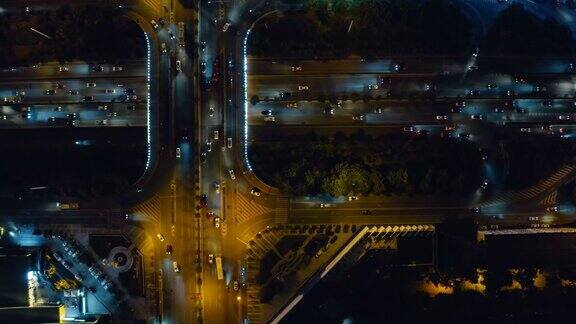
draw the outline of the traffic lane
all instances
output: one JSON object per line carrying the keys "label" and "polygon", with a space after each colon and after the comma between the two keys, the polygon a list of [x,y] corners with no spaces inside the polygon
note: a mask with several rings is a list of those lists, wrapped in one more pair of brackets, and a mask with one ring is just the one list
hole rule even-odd
{"label": "traffic lane", "polygon": [[[4,81],[10,80],[11,81],[21,80],[42,79],[48,78],[53,79],[67,79],[88,77],[98,79],[102,78],[133,77],[146,77],[146,60],[141,60],[132,60],[126,61],[120,64],[89,64],[85,62],[79,61],[68,62],[64,64],[57,62],[49,62],[37,65],[36,67],[16,67],[0,70],[0,79]],[[93,71],[97,67],[102,67],[102,71]]]}
{"label": "traffic lane", "polygon": [[[146,108],[144,104],[124,103],[106,103],[98,104],[92,103],[90,104],[75,104],[49,105],[19,106],[21,107],[9,106],[0,106],[0,127],[10,126],[12,124],[32,127],[36,126],[40,127],[45,126],[64,126],[59,122],[65,119],[76,119],[79,125],[100,125],[104,126],[120,123],[124,124],[128,123],[132,126],[146,126]],[[107,122],[97,123],[103,120],[107,120]]]}
{"label": "traffic lane", "polygon": [[[444,71],[454,73],[464,71],[466,61],[461,59],[444,59],[436,58],[414,59],[410,58],[365,60],[359,59],[325,60],[327,61],[311,60],[274,60],[253,58],[249,58],[248,65],[250,74],[277,74],[294,75],[327,74],[372,73],[380,73],[384,74],[391,73],[443,73]],[[398,71],[398,65],[402,68]]]}
{"label": "traffic lane", "polygon": [[[394,64],[401,64],[404,68],[402,72],[411,73],[461,73],[467,69],[471,60],[468,56],[461,58],[412,58],[367,60],[355,59],[329,60],[324,61],[316,60],[284,60],[249,58],[249,74],[277,74],[294,75],[344,73],[395,73]],[[479,67],[479,71],[497,71],[505,73],[567,73],[571,71],[570,66],[575,60],[559,58],[524,58],[484,57],[480,56],[474,63]]]}
{"label": "traffic lane", "polygon": [[336,111],[331,115],[309,115],[301,111],[295,110],[271,116],[260,116],[261,118],[251,118],[249,127],[260,125],[271,124],[291,126],[299,126],[342,127],[367,128],[390,124],[419,125],[448,125],[456,124],[460,125],[494,123],[492,124],[504,125],[509,122],[538,124],[547,123],[555,123],[563,121],[574,121],[576,117],[574,114],[564,114],[560,112],[528,112],[524,113],[516,112],[497,113],[475,108],[466,112],[438,114],[434,113],[421,113],[417,114],[386,112],[378,113],[372,112],[368,113],[356,112]]}
{"label": "traffic lane", "polygon": [[[140,98],[144,98],[147,91],[146,78],[137,77],[123,80],[101,80],[97,83],[90,79],[84,80],[68,80],[60,82],[43,81],[19,82],[0,84],[0,97],[9,98],[4,101],[18,101],[18,97],[11,100],[13,96],[19,95],[19,99],[21,104],[39,102],[83,102],[85,96],[93,96],[92,101],[120,101],[126,98],[127,94],[124,92],[129,91]],[[52,94],[46,92],[53,91]]]}
{"label": "traffic lane", "polygon": [[[381,115],[385,118],[393,120],[399,116],[416,117],[427,114],[436,117],[440,120],[444,118],[443,116],[457,115],[470,116],[476,114],[515,114],[535,113],[542,114],[569,114],[573,112],[575,107],[573,99],[518,99],[514,101],[508,100],[498,100],[470,99],[465,101],[466,106],[458,108],[455,104],[457,99],[441,99],[433,101],[419,101],[387,99],[388,100],[360,101],[339,101],[335,104],[325,103],[314,101],[293,101],[287,102],[283,101],[261,102],[255,105],[250,105],[248,111],[248,121],[252,124],[264,120],[266,116],[282,116],[299,121],[305,121],[312,116],[323,116],[336,118],[340,116],[369,115]],[[457,110],[461,113],[456,114]]]}
{"label": "traffic lane", "polygon": [[[517,224],[530,224],[529,217],[541,217],[547,213],[543,212],[517,212],[511,211],[504,214],[500,213],[486,214],[478,215],[463,211],[459,214],[454,211],[436,212],[436,210],[429,210],[423,209],[418,212],[413,210],[389,212],[384,210],[372,209],[370,215],[362,215],[359,210],[337,209],[331,210],[327,207],[326,209],[308,210],[292,210],[289,219],[291,224],[388,224],[431,224],[440,223],[449,216],[458,215],[467,215],[484,223],[492,223],[516,225]],[[558,218],[559,224],[568,223],[574,219]],[[556,219],[550,222],[553,223]]]}
{"label": "traffic lane", "polygon": [[[248,75],[249,98],[256,95],[262,98],[279,98],[283,92],[294,98],[308,98],[345,93],[350,94],[354,93],[360,96],[368,95],[372,97],[408,97],[412,96],[429,97],[467,97],[473,90],[476,97],[493,97],[508,98],[516,96],[574,97],[574,83],[576,79],[570,75],[548,75],[535,78],[496,74],[469,74],[464,80],[459,76],[405,75],[400,78],[383,77],[378,75],[364,74],[343,74],[335,75],[304,76],[296,78],[290,78],[280,75]],[[535,93],[538,88],[545,89],[539,93]]]}

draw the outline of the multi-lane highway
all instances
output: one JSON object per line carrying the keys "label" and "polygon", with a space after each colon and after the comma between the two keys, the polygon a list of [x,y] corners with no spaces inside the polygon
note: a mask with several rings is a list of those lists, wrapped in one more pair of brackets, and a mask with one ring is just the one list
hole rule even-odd
{"label": "multi-lane highway", "polygon": [[[485,201],[420,201],[378,197],[332,203],[329,208],[320,208],[320,202],[294,198],[290,200],[277,190],[261,182],[252,172],[245,146],[252,141],[282,140],[282,135],[313,130],[329,134],[339,130],[367,129],[377,132],[434,132],[473,133],[472,140],[484,141],[493,127],[502,127],[519,134],[523,132],[566,134],[575,118],[573,78],[569,60],[509,60],[478,57],[364,60],[360,58],[325,62],[246,59],[244,41],[250,26],[263,16],[288,6],[261,1],[229,2],[199,1],[196,10],[183,7],[180,1],[134,0],[124,4],[123,10],[143,28],[150,42],[150,72],[146,71],[145,62],[137,61],[114,65],[74,62],[0,71],[0,98],[6,98],[0,114],[0,127],[87,126],[147,126],[157,180],[147,186],[148,196],[129,220],[140,224],[155,243],[153,265],[156,291],[149,302],[156,304],[157,319],[167,322],[241,323],[259,318],[258,288],[247,270],[251,261],[245,257],[250,242],[258,233],[275,224],[376,223],[403,224],[438,223],[448,215],[469,215],[483,224],[527,224],[529,217],[547,214],[545,205],[535,206],[573,175],[571,170],[525,192],[493,197],[491,202],[532,200],[533,204],[505,207]],[[551,224],[568,222],[571,218],[568,209],[547,217]],[[222,258],[222,279],[218,273],[216,258]],[[482,211],[478,214],[469,208],[482,204]],[[254,105],[248,102],[256,95],[260,101]]]}

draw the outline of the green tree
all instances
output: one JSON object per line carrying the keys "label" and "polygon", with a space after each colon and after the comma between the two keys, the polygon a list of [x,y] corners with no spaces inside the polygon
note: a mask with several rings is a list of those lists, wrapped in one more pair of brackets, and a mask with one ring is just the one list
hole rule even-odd
{"label": "green tree", "polygon": [[368,173],[359,166],[357,165],[350,165],[346,163],[342,163],[337,165],[332,173],[323,183],[323,190],[335,197],[351,194],[366,193],[370,191],[370,183]]}

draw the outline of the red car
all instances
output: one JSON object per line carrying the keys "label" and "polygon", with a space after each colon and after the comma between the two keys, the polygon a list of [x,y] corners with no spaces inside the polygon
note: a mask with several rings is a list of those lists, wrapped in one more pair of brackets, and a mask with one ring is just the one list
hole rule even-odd
{"label": "red car", "polygon": [[166,254],[168,255],[172,254],[173,250],[173,248],[171,244],[167,244],[166,247]]}

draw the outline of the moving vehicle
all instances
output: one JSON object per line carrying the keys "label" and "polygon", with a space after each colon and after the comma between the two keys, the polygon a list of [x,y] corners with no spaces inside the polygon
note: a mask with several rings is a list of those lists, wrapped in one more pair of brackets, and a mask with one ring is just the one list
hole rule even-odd
{"label": "moving vehicle", "polygon": [[227,148],[231,149],[232,147],[232,139],[233,138],[229,137],[227,139]]}
{"label": "moving vehicle", "polygon": [[176,60],[176,64],[175,62],[177,72],[180,72],[181,70],[181,62],[180,60]]}
{"label": "moving vehicle", "polygon": [[230,22],[226,22],[222,28],[222,32],[226,32],[229,28],[231,25],[231,23]]}
{"label": "moving vehicle", "polygon": [[185,47],[185,23],[183,22],[179,22],[178,25],[178,34],[179,46],[181,47]]}
{"label": "moving vehicle", "polygon": [[172,262],[174,272],[177,273],[181,271],[181,268],[179,264],[177,263],[179,262],[173,261],[173,264]]}
{"label": "moving vehicle", "polygon": [[216,259],[216,266],[217,276],[218,280],[223,280],[224,276],[223,277],[222,260],[220,256],[217,256]]}
{"label": "moving vehicle", "polygon": [[156,237],[157,235],[157,238],[161,241],[159,242],[163,242],[165,240],[163,235],[161,233],[157,233]]}
{"label": "moving vehicle", "polygon": [[209,264],[212,264],[214,261],[214,255],[210,253],[209,255],[208,253],[208,260]]}
{"label": "moving vehicle", "polygon": [[57,205],[57,207],[61,210],[74,210],[79,209],[79,204],[75,202],[62,203],[58,202]]}
{"label": "moving vehicle", "polygon": [[234,170],[232,169],[230,169],[229,172],[231,179],[234,180],[236,179],[234,172]]}
{"label": "moving vehicle", "polygon": [[261,194],[261,190],[259,188],[255,187],[253,187],[250,192],[252,195],[256,196],[260,196]]}
{"label": "moving vehicle", "polygon": [[181,150],[178,146],[176,149],[176,158],[179,158],[177,159],[181,158]]}
{"label": "moving vehicle", "polygon": [[159,29],[159,25],[157,24],[155,20],[151,20],[150,22],[154,30],[158,30]]}

